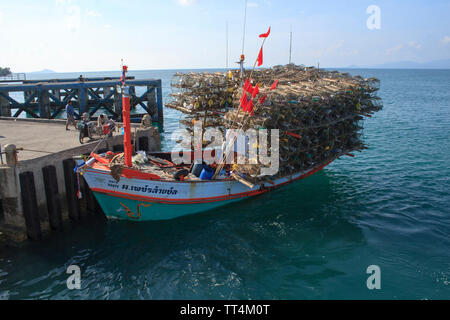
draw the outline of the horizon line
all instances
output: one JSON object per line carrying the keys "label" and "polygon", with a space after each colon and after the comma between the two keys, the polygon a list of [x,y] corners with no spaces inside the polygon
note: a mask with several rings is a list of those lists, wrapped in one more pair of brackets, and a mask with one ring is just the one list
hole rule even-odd
{"label": "horizon line", "polygon": [[[347,66],[342,67],[322,67],[319,69],[356,69],[379,70],[450,70],[450,67],[380,67],[369,67]],[[239,68],[213,67],[206,67],[204,68],[173,68],[151,69],[131,69],[127,72],[148,71],[164,71],[187,70],[236,70]],[[12,74],[19,74],[23,73],[28,74],[38,74],[36,73],[45,74],[51,74],[56,73],[60,74],[65,73],[81,73],[116,72],[121,72],[121,70],[105,70],[83,71],[54,71],[49,69],[45,69],[41,71],[19,72],[12,72]],[[317,66],[311,66],[303,65],[306,67],[313,67],[317,68]],[[276,65],[270,67],[265,67],[267,69],[276,66]],[[49,72],[42,72],[45,70],[49,70]],[[256,68],[259,69],[265,69],[265,68]]]}

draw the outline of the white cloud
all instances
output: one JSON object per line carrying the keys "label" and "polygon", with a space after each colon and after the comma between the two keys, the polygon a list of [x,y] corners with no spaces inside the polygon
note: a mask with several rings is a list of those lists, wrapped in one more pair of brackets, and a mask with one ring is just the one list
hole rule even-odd
{"label": "white cloud", "polygon": [[72,2],[72,0],[55,0],[56,5],[62,5],[71,4]]}
{"label": "white cloud", "polygon": [[[446,35],[441,41],[442,43],[446,44],[450,44],[450,36]],[[1,14],[0,17],[1,19]]]}
{"label": "white cloud", "polygon": [[325,57],[336,53],[340,49],[344,47],[344,40],[340,40],[333,43],[329,46],[325,48],[323,48],[316,50],[313,51],[313,55],[317,57]]}
{"label": "white cloud", "polygon": [[400,51],[404,49],[415,49],[417,50],[422,49],[422,45],[416,41],[411,41],[407,43],[402,43],[395,46],[386,50],[386,54],[389,55],[391,55]]}
{"label": "white cloud", "polygon": [[410,41],[408,44],[409,47],[412,48],[417,49],[421,49],[422,47],[422,45],[421,44],[416,42],[417,41]]}
{"label": "white cloud", "polygon": [[182,6],[189,6],[195,3],[196,0],[177,0],[178,4]]}
{"label": "white cloud", "polygon": [[259,6],[258,3],[254,2],[248,2],[247,5],[247,7],[251,8],[252,6],[254,8]]}
{"label": "white cloud", "polygon": [[404,48],[404,44],[400,44],[394,47],[390,48],[389,47],[386,51],[386,55],[387,54],[389,55],[399,51]]}
{"label": "white cloud", "polygon": [[86,12],[85,10],[87,16],[92,17],[101,17],[102,15],[102,14],[95,11],[92,11],[88,9],[86,9]]}
{"label": "white cloud", "polygon": [[81,11],[80,7],[76,6],[70,6],[67,10],[67,12],[64,18],[64,21],[66,26],[69,30],[73,32],[77,32],[80,29],[81,25]]}

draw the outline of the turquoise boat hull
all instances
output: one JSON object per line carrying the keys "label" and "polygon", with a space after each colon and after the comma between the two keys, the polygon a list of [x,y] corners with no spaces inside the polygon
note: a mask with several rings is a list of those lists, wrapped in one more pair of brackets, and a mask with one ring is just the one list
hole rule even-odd
{"label": "turquoise boat hull", "polygon": [[122,198],[116,198],[102,193],[94,192],[94,194],[103,211],[108,218],[114,219],[134,221],[144,221],[165,220],[174,219],[183,216],[211,210],[221,206],[241,200],[242,198],[217,202],[213,202],[193,204],[171,204],[144,202],[137,200]]}
{"label": "turquoise boat hull", "polygon": [[120,179],[115,180],[111,175],[109,167],[93,161],[88,163],[83,175],[87,183],[94,194],[105,215],[109,218],[134,221],[168,220],[191,214],[212,210],[225,205],[264,193],[307,177],[321,170],[332,161],[310,170],[278,178],[274,181],[264,182],[250,187],[233,179],[190,181],[163,180],[156,176],[133,169],[123,168]]}

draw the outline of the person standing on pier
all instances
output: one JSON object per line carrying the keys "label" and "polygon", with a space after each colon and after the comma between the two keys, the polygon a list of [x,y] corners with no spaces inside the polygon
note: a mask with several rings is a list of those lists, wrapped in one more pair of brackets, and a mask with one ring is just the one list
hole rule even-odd
{"label": "person standing on pier", "polygon": [[72,101],[69,101],[66,106],[67,121],[66,122],[66,130],[69,130],[68,126],[71,124],[73,124],[74,128],[77,129],[74,116],[74,109],[72,105]]}

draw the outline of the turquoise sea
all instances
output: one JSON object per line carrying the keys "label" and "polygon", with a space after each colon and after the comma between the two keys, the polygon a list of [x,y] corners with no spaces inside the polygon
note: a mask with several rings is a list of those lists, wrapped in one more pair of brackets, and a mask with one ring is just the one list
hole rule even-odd
{"label": "turquoise sea", "polygon": [[[91,219],[72,227],[68,232],[53,235],[41,242],[25,244],[20,248],[2,248],[0,252],[0,299],[450,299],[450,70],[394,70],[348,69],[349,73],[378,77],[381,81],[380,95],[384,102],[384,109],[365,121],[364,141],[370,148],[352,158],[341,158],[318,174],[274,192],[212,211],[169,221],[136,223]],[[139,78],[155,77],[163,80],[165,102],[168,97],[173,71],[138,71],[129,73]],[[164,149],[170,150],[169,133],[178,126],[180,112],[165,109]],[[81,269],[81,290],[69,290],[66,285],[68,265],[78,265]],[[381,290],[369,290],[366,285],[369,265],[378,265],[381,271]],[[39,75],[33,77],[79,77],[74,74]],[[115,75],[119,73],[83,73],[83,76]]]}

